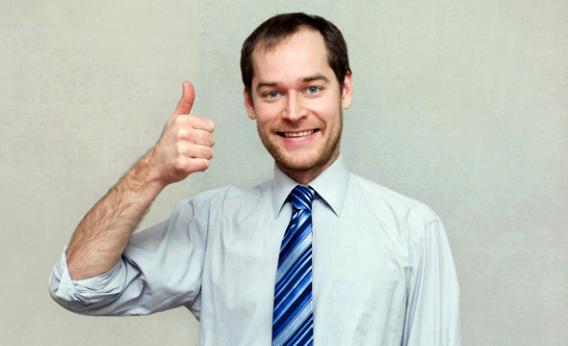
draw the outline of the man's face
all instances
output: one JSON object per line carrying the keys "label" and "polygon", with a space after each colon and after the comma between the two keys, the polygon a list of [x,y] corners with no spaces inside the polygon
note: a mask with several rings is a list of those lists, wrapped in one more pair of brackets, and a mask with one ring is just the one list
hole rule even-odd
{"label": "man's face", "polygon": [[313,179],[333,162],[339,154],[339,143],[342,127],[342,110],[349,107],[351,103],[351,75],[346,75],[341,93],[337,79],[327,60],[325,44],[320,32],[305,29],[287,38],[271,50],[256,48],[253,54],[254,75],[251,87],[252,101],[245,89],[245,103],[249,117],[257,120],[257,128],[261,141],[275,160],[280,169],[296,180],[306,183]]}

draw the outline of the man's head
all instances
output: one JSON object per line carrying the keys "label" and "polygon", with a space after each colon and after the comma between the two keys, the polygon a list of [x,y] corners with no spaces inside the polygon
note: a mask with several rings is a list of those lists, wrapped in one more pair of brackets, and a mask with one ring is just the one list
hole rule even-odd
{"label": "man's head", "polygon": [[346,45],[339,30],[332,24],[320,17],[313,17],[302,14],[287,14],[274,17],[266,21],[250,35],[243,45],[241,64],[243,75],[245,105],[250,118],[256,120],[258,132],[262,142],[273,157],[281,170],[301,183],[308,183],[332,163],[339,154],[339,144],[342,127],[342,110],[349,107],[351,103],[351,72],[348,65]]}

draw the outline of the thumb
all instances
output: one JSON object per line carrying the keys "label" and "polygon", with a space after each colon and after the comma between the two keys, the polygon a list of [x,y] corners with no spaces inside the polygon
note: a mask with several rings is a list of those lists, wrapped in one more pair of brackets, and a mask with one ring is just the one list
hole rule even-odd
{"label": "thumb", "polygon": [[183,89],[181,97],[177,104],[175,112],[177,114],[189,114],[193,105],[194,100],[195,96],[195,92],[192,84],[188,81],[183,81]]}

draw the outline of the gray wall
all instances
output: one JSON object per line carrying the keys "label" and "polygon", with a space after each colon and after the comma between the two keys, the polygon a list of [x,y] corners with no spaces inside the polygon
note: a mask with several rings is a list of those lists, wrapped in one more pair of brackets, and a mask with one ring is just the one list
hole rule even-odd
{"label": "gray wall", "polygon": [[247,119],[242,104],[238,60],[240,45],[248,33],[265,18],[278,12],[298,10],[325,15],[343,30],[349,45],[354,73],[354,106],[346,113],[343,151],[352,170],[432,206],[443,217],[453,249],[462,289],[463,332],[465,345],[568,345],[568,232],[564,229],[568,222],[568,4],[565,0],[425,1],[363,1],[357,6],[327,1],[290,1],[289,5],[244,1],[2,1],[0,15],[0,209],[2,224],[0,247],[1,286],[0,345],[195,345],[198,325],[186,310],[180,309],[146,317],[98,318],[73,315],[53,303],[47,293],[47,275],[80,218],[158,137],[177,100],[183,78],[193,80],[197,91],[196,113],[211,115],[217,124],[216,158],[210,170],[168,188],[157,200],[142,226],[147,226],[166,217],[178,199],[223,184],[251,185],[271,176],[272,163],[256,136],[255,124]]}

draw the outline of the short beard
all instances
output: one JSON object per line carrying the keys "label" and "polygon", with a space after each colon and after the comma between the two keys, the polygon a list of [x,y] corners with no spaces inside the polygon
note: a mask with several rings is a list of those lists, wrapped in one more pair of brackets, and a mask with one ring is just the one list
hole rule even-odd
{"label": "short beard", "polygon": [[[263,144],[275,161],[277,166],[284,172],[302,172],[322,170],[331,164],[333,155],[337,152],[340,144],[343,125],[343,113],[341,109],[339,128],[337,136],[330,138],[330,142],[325,145],[320,155],[317,155],[313,161],[304,162],[293,160],[293,158],[287,158],[285,154],[281,151],[279,147],[267,139],[262,136],[259,136]],[[257,128],[260,135],[261,128]]]}

